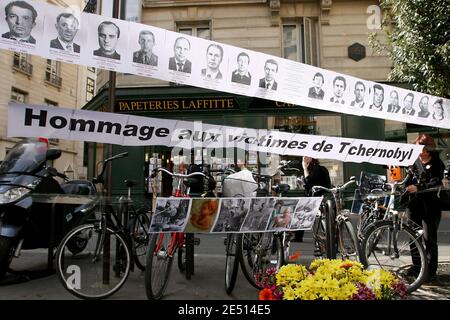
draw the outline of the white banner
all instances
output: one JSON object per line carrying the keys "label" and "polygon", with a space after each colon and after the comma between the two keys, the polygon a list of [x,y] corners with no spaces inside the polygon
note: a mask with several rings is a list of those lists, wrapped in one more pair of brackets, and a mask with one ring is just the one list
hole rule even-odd
{"label": "white banner", "polygon": [[321,159],[333,159],[349,162],[367,162],[378,164],[405,166],[413,164],[422,150],[423,146],[418,145],[345,138],[290,133],[275,131],[233,127],[205,124],[201,122],[190,122],[102,112],[79,110],[48,106],[29,105],[10,103],[8,110],[8,137],[43,137],[82,141],[86,141],[133,146],[154,145],[162,145],[186,149],[199,148],[238,148],[246,150],[273,153],[283,155],[308,156]]}
{"label": "white banner", "polygon": [[156,198],[156,209],[153,215],[149,231],[150,233],[169,232],[212,233],[264,232],[306,230],[311,229],[323,197],[313,197],[285,198],[275,197],[241,198]]}
{"label": "white banner", "polygon": [[14,12],[20,10],[30,18],[19,26],[13,13],[0,21],[0,48],[17,52],[22,52],[76,64],[133,74],[231,93],[261,98],[341,113],[393,120],[450,129],[450,100],[413,91],[361,79],[274,56],[169,31],[155,27],[81,12],[75,12],[71,9],[27,1],[12,5],[12,1],[1,1],[0,12]]}

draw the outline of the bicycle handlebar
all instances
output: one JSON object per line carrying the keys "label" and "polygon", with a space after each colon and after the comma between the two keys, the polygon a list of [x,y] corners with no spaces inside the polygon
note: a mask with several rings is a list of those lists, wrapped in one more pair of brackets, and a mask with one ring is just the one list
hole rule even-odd
{"label": "bicycle handlebar", "polygon": [[314,193],[319,190],[322,190],[333,193],[333,194],[339,191],[344,190],[351,184],[357,182],[354,180],[350,180],[341,186],[337,186],[333,188],[328,188],[321,186],[313,186],[312,188],[312,192]]}
{"label": "bicycle handlebar", "polygon": [[213,178],[209,176],[204,173],[200,172],[195,172],[188,174],[173,173],[164,168],[155,168],[153,171],[152,175],[151,173],[151,178],[153,178],[157,175],[156,174],[158,171],[163,172],[170,175],[170,176],[184,179],[196,176],[200,176],[204,178],[211,179]]}
{"label": "bicycle handlebar", "polygon": [[104,181],[103,176],[106,169],[106,165],[111,161],[118,159],[123,158],[128,156],[128,152],[124,152],[119,154],[118,154],[104,160],[103,163],[103,167],[101,172],[97,177],[93,179],[94,183],[103,183]]}

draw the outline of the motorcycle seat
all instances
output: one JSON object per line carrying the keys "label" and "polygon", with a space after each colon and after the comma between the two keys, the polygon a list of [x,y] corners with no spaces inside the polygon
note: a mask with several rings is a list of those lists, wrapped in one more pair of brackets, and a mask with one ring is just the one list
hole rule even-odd
{"label": "motorcycle seat", "polygon": [[95,195],[96,193],[96,189],[92,182],[85,180],[71,180],[73,181],[68,181],[62,184],[61,183],[61,187],[66,194],[83,195]]}

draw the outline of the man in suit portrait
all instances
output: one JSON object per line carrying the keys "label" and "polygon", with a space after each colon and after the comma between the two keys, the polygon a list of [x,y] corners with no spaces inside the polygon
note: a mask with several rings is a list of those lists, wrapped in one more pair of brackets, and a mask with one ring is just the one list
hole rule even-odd
{"label": "man in suit portrait", "polygon": [[374,92],[373,97],[373,102],[370,106],[369,109],[371,110],[382,111],[383,109],[382,104],[384,100],[384,89],[381,85],[377,84],[376,83],[373,87]]}
{"label": "man in suit portrait", "polygon": [[264,69],[265,75],[265,77],[260,79],[259,82],[259,86],[260,88],[264,88],[270,90],[277,90],[277,83],[275,80],[275,75],[277,74],[278,70],[278,62],[272,59],[268,59],[265,63]]}
{"label": "man in suit portrait", "polygon": [[116,60],[120,60],[120,54],[116,53],[116,48],[120,34],[120,28],[114,23],[109,21],[105,21],[100,23],[98,27],[98,40],[100,48],[93,51],[93,55],[112,59]]}
{"label": "man in suit portrait", "polygon": [[220,45],[214,44],[210,44],[207,49],[206,54],[206,62],[207,60],[206,68],[202,69],[201,72],[202,77],[206,80],[220,79],[224,78],[219,68],[223,58],[223,49]]}
{"label": "man in suit portrait", "polygon": [[316,99],[323,100],[324,96],[324,92],[322,88],[324,82],[324,78],[322,74],[318,72],[314,75],[313,80],[313,87],[309,87],[308,97]]}
{"label": "man in suit portrait", "polygon": [[158,66],[158,57],[152,51],[155,44],[155,38],[154,34],[150,31],[146,30],[142,30],[139,35],[139,38],[138,42],[141,48],[140,50],[133,53],[133,62],[143,64],[154,66]]}
{"label": "man in suit portrait", "polygon": [[24,1],[12,1],[5,6],[5,12],[6,16],[5,19],[7,23],[9,28],[9,32],[2,34],[2,38],[10,39],[32,44],[36,44],[36,40],[31,34],[32,29],[36,26],[37,11],[31,5]]}
{"label": "man in suit portrait", "polygon": [[244,52],[241,52],[237,57],[237,63],[238,67],[237,69],[233,71],[231,81],[237,83],[243,84],[246,85],[250,85],[251,83],[251,75],[248,70],[249,62],[250,62],[250,58],[248,54]]}
{"label": "man in suit portrait", "polygon": [[73,14],[69,13],[62,13],[57,16],[56,21],[55,27],[58,33],[58,37],[50,41],[50,47],[54,49],[64,50],[70,52],[80,53],[80,46],[73,42],[74,38],[79,30],[79,22],[77,18]]}
{"label": "man in suit portrait", "polygon": [[334,96],[330,98],[330,102],[336,103],[339,104],[343,104],[346,102],[343,100],[343,96],[346,88],[346,82],[345,78],[341,76],[338,76],[334,78],[333,83],[333,92]]}
{"label": "man in suit portrait", "polygon": [[399,112],[401,108],[399,104],[399,98],[398,93],[396,90],[392,90],[390,94],[390,102],[388,105],[387,112],[392,113],[397,113]]}
{"label": "man in suit portrait", "polygon": [[415,113],[415,111],[413,107],[414,95],[411,93],[409,93],[405,96],[404,101],[404,106],[402,110],[402,114],[409,115],[413,116]]}
{"label": "man in suit portrait", "polygon": [[355,85],[354,91],[355,99],[356,100],[352,101],[350,105],[353,107],[358,107],[363,108],[365,103],[364,102],[364,97],[366,88],[365,87],[364,83],[360,81],[357,81]]}
{"label": "man in suit portrait", "polygon": [[190,42],[185,37],[180,37],[175,40],[174,47],[174,56],[169,59],[169,70],[172,70],[187,73],[191,73],[192,63],[187,58],[191,48]]}

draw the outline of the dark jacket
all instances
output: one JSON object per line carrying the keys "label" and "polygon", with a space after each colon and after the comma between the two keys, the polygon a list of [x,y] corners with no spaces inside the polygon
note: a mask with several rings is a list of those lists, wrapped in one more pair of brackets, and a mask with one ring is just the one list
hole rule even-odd
{"label": "dark jacket", "polygon": [[[331,188],[331,182],[328,170],[326,167],[319,165],[313,165],[309,170],[309,175],[304,178],[304,185],[307,196],[313,196],[312,191],[312,186],[322,186],[327,188]],[[323,195],[324,191],[319,191],[314,194],[314,196],[319,196]]]}
{"label": "dark jacket", "polygon": [[[182,70],[179,72],[191,73],[191,69],[192,65],[191,61],[190,61],[186,59],[183,66]],[[177,67],[175,57],[171,57],[169,60],[169,70],[172,70],[177,71]]]}
{"label": "dark jacket", "polygon": [[[145,55],[143,51],[137,51],[133,53],[133,62],[138,63],[145,64],[144,59],[144,55]],[[149,60],[148,65],[155,66],[159,65],[158,64],[158,57],[154,54],[152,53]]]}
{"label": "dark jacket", "polygon": [[[259,81],[259,87],[261,88],[265,88],[266,84],[265,78],[261,78]],[[270,89],[275,91],[276,89],[277,91],[277,82],[275,81],[273,81],[273,84],[271,88]]]}
{"label": "dark jacket", "polygon": [[[57,38],[50,41],[50,47],[56,49],[62,50],[66,50],[61,44],[59,40]],[[73,44],[73,51],[76,53],[80,53],[80,46],[78,44],[74,43]]]}
{"label": "dark jacket", "polygon": [[[36,42],[35,38],[34,38],[30,35],[29,39],[26,41],[24,41],[24,42],[32,44],[36,44]],[[15,38],[11,36],[10,32],[8,32],[1,35],[3,36],[1,37],[9,39],[13,38]]]}
{"label": "dark jacket", "polygon": [[116,51],[111,55],[107,55],[100,49],[93,51],[93,54],[96,56],[104,57],[116,60],[120,60],[120,56]]}

